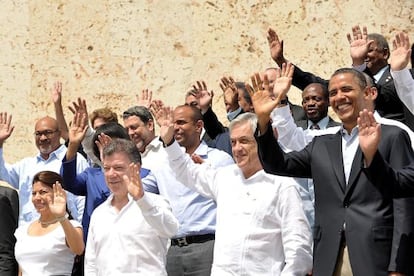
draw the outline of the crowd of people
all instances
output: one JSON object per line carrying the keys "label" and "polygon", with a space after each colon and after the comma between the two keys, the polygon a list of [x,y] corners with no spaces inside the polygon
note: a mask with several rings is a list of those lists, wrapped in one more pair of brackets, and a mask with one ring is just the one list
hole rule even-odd
{"label": "crowd of people", "polygon": [[[62,84],[56,81],[51,95],[56,113],[39,119],[34,126],[34,137],[38,154],[9,165],[3,158],[3,146],[15,129],[9,111],[0,112],[0,179],[10,185],[0,187],[0,275],[167,275],[171,276],[238,275],[330,275],[385,276],[414,275],[414,72],[408,68],[410,60],[413,67],[413,48],[406,33],[400,32],[394,37],[391,49],[383,35],[368,32],[366,27],[355,26],[347,36],[350,47],[351,66],[337,69],[327,80],[300,69],[284,57],[283,40],[269,27],[267,38],[271,56],[277,65],[252,74],[250,83],[238,82],[232,77],[221,77],[220,83],[229,124],[220,122],[212,106],[214,94],[204,81],[197,81],[183,96],[183,104],[173,108],[145,88],[136,104],[123,111],[121,119],[109,108],[99,108],[89,114],[86,101],[82,98],[74,99],[70,109],[73,114],[68,125],[62,107]],[[302,90],[302,106],[293,105],[287,97],[292,84]],[[329,105],[337,116],[338,122],[328,115]]]}

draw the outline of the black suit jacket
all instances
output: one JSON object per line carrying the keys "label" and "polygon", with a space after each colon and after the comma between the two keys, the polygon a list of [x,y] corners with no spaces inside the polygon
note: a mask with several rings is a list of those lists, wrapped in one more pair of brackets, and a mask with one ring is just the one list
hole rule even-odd
{"label": "black suit jacket", "polygon": [[19,208],[18,195],[14,189],[6,187],[0,186],[0,276],[13,276],[17,275],[18,267],[14,255],[14,248],[16,240],[14,234],[17,227],[18,221],[18,212]]}
{"label": "black suit jacket", "polygon": [[[300,120],[296,122],[295,122],[297,126],[302,128],[306,130],[309,126],[308,125],[308,120],[306,119],[304,120]],[[330,117],[329,116],[329,120],[327,126],[328,127],[333,127],[341,125],[341,124],[335,121]]]}
{"label": "black suit jacket", "polygon": [[[375,102],[376,108],[380,115],[386,118],[398,120],[409,126],[411,130],[414,130],[414,116],[400,100],[396,91],[393,79],[390,73],[390,67],[388,66],[387,70],[383,74],[380,80],[375,84],[378,89],[378,96]],[[320,83],[328,87],[329,81],[321,78],[311,73],[302,71],[301,69],[295,66],[292,82],[292,84],[302,90],[308,85],[312,83]],[[367,68],[364,72],[372,77],[372,75]],[[411,68],[411,73],[414,78],[414,72]]]}
{"label": "black suit jacket", "polygon": [[[405,243],[411,232],[406,232],[404,221],[408,219],[406,210],[402,209],[394,213],[394,203],[392,191],[384,181],[373,183],[367,175],[363,168],[363,155],[359,147],[354,158],[348,184],[346,186],[342,156],[342,138],[340,133],[315,137],[311,143],[302,151],[285,154],[280,148],[270,128],[264,135],[257,138],[260,158],[266,171],[272,173],[300,177],[313,178],[315,194],[314,264],[313,275],[319,276],[332,275],[336,264],[342,234],[344,234],[349,252],[351,265],[355,276],[373,276],[388,275],[388,270],[402,272],[401,263],[412,266],[413,261],[409,259],[402,260],[407,254]],[[411,163],[413,158],[413,154],[407,133],[399,128],[391,126],[382,125],[382,134],[379,150],[384,159],[395,168],[400,168]]]}

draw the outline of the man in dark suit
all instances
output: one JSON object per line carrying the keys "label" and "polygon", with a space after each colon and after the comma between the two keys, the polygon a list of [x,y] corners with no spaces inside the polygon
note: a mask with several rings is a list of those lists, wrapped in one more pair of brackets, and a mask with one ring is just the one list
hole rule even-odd
{"label": "man in dark suit", "polygon": [[302,107],[304,111],[306,116],[306,120],[300,120],[295,122],[297,126],[301,127],[304,129],[325,129],[328,127],[332,127],[340,125],[339,123],[335,122],[332,118],[328,116],[329,99],[327,87],[319,83],[312,83],[307,86],[303,91],[302,96]]}
{"label": "man in dark suit", "polygon": [[[398,212],[394,212],[393,197],[383,182],[372,182],[365,171],[364,155],[359,146],[357,121],[360,111],[367,109],[373,111],[375,97],[367,87],[365,76],[356,70],[348,68],[338,70],[333,74],[329,83],[329,92],[330,104],[342,123],[342,130],[335,134],[318,136],[302,151],[285,154],[278,144],[269,126],[269,114],[278,103],[270,97],[261,102],[253,101],[259,120],[260,136],[257,137],[261,159],[266,171],[277,174],[283,174],[296,177],[312,177],[315,185],[315,220],[314,243],[314,275],[341,275],[345,265],[356,276],[362,275],[366,276],[399,275],[398,273],[410,273],[405,270],[407,263],[412,262],[405,253],[404,242],[410,234],[399,229],[403,223],[404,219],[408,219],[409,210],[403,208]],[[393,126],[381,125],[382,133],[379,151],[386,162],[395,168],[400,168],[413,162],[413,153],[407,133],[401,129]],[[259,91],[257,93],[266,93],[266,91]],[[349,262],[347,257],[349,251]]]}
{"label": "man in dark suit", "polygon": [[[362,31],[358,25],[352,29],[353,35],[348,34],[348,39],[350,43],[353,68],[366,73],[373,78],[378,91],[378,96],[375,102],[376,109],[380,115],[386,118],[393,119],[403,122],[414,131],[414,116],[401,101],[396,92],[388,61],[390,54],[388,43],[382,35],[378,34],[368,34],[365,27]],[[328,87],[328,81],[311,73],[303,71],[295,65],[295,69],[292,81],[293,85],[302,90],[311,83],[318,82]],[[268,34],[268,38],[271,55],[274,60],[280,67],[282,63],[287,62],[283,54],[283,41],[280,41],[276,33],[273,29],[269,29]],[[414,71],[411,71],[414,77]]]}
{"label": "man in dark suit", "polygon": [[13,189],[5,186],[0,186],[0,275],[5,276],[13,276],[17,275],[18,269],[17,263],[14,256],[14,248],[16,240],[14,236],[14,233],[17,227],[18,221],[19,204],[18,200],[18,196],[17,192]]}

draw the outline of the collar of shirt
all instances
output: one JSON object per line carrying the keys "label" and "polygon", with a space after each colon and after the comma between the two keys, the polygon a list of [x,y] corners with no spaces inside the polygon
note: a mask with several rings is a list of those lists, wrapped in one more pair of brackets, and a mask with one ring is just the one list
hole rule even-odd
{"label": "collar of shirt", "polygon": [[205,159],[209,158],[208,157],[209,148],[207,144],[202,140],[200,144],[197,148],[194,153],[200,156],[201,158]]}
{"label": "collar of shirt", "polygon": [[[326,116],[325,117],[316,123],[319,127],[319,129],[326,129],[329,121],[329,118],[330,117]],[[314,123],[312,121],[308,120],[307,125],[308,123],[308,129],[310,129],[310,128]]]}
{"label": "collar of shirt", "polygon": [[65,158],[66,150],[67,150],[66,146],[62,144],[54,151],[49,154],[49,158],[46,160],[42,157],[40,153],[37,154],[36,157],[37,162],[46,161],[54,159],[63,160],[64,156]]}
{"label": "collar of shirt", "polygon": [[341,129],[341,133],[344,140],[348,142],[347,143],[351,140],[356,139],[354,138],[358,136],[358,126],[356,126],[352,129],[350,134],[349,135],[346,129],[345,130],[342,124],[340,131]]}
{"label": "collar of shirt", "polygon": [[144,157],[151,151],[158,151],[161,146],[162,148],[162,142],[161,142],[159,137],[157,135],[145,148],[144,152],[141,154],[143,158]]}
{"label": "collar of shirt", "polygon": [[384,72],[388,69],[389,65],[384,66],[382,69],[381,69],[373,76],[375,80],[376,83],[380,80]]}

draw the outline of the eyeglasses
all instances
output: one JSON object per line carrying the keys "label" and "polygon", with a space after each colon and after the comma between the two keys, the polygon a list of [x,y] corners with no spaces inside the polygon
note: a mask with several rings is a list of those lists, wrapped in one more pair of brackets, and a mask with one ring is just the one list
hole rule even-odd
{"label": "eyeglasses", "polygon": [[47,138],[51,138],[52,137],[54,133],[58,132],[58,130],[47,130],[43,131],[37,131],[33,134],[37,137],[35,138],[39,138],[43,135],[47,137]]}

